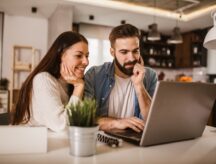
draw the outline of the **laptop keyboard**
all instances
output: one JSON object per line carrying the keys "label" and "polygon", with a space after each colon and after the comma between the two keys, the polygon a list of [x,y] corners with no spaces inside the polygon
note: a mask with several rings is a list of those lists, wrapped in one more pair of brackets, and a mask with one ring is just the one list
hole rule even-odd
{"label": "laptop keyboard", "polygon": [[116,137],[122,138],[124,140],[129,142],[133,142],[137,144],[140,142],[142,136],[142,132],[139,133],[134,131],[131,129],[127,129],[123,130],[114,130],[106,132],[106,133]]}
{"label": "laptop keyboard", "polygon": [[140,133],[133,131],[135,130],[129,129],[127,129],[123,131],[116,132],[117,134],[129,137],[138,138],[140,139],[142,135],[142,132]]}

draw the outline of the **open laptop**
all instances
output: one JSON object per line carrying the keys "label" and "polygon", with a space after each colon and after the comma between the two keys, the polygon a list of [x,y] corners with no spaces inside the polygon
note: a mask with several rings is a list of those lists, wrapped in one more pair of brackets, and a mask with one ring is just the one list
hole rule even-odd
{"label": "open laptop", "polygon": [[216,85],[207,83],[191,83],[169,82],[158,82],[156,88],[155,93],[153,97],[148,117],[146,122],[145,127],[142,133],[137,133],[132,130],[117,130],[107,131],[106,133],[123,139],[123,140],[137,144],[141,146],[147,146],[179,141],[191,139],[201,136],[204,130],[206,125],[212,108],[215,102],[216,96]]}

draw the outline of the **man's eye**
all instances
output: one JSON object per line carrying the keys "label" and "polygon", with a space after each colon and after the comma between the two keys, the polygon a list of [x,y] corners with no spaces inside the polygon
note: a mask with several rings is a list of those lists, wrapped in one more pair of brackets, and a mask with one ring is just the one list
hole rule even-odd
{"label": "man's eye", "polygon": [[122,54],[127,54],[127,51],[121,51]]}
{"label": "man's eye", "polygon": [[140,53],[140,51],[138,50],[132,52],[135,54]]}

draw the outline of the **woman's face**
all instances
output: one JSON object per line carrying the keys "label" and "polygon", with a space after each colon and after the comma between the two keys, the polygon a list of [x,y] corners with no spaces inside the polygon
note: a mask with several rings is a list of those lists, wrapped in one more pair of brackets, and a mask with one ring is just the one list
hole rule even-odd
{"label": "woman's face", "polygon": [[[89,63],[88,56],[89,55],[88,48],[88,44],[84,42],[79,42],[66,49],[66,50],[63,54],[61,58],[61,64],[65,64],[63,65],[67,67],[68,71],[69,70],[78,78],[83,78],[85,69],[87,67]],[[61,70],[60,72],[62,72]],[[62,67],[61,68],[62,70]]]}

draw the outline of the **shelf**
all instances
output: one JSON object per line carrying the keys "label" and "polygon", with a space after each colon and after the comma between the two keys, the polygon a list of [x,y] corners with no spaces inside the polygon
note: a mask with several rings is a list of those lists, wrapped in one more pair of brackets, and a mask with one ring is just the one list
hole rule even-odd
{"label": "shelf", "polygon": [[146,54],[142,56],[145,58],[146,57],[151,58],[149,57],[156,58],[166,58],[171,59],[169,58],[174,58],[174,55],[149,55],[151,54],[147,55]]}
{"label": "shelf", "polygon": [[[154,68],[165,68],[170,69],[175,67],[175,45],[171,44],[168,44],[166,41],[168,37],[164,36],[162,36],[160,41],[149,41],[145,39],[144,40],[142,39],[140,44],[141,44],[140,48],[142,57],[143,57],[145,65]],[[144,31],[140,33],[142,33],[142,37],[140,38],[147,38],[147,33],[144,32]]]}
{"label": "shelf", "polygon": [[32,51],[33,47],[29,46],[24,46],[18,45],[14,45],[14,49],[31,49]]}
{"label": "shelf", "polygon": [[[182,35],[183,39],[183,43],[174,45],[172,44],[168,44],[166,39],[170,38],[165,36],[159,41],[153,42],[147,40],[147,32],[143,31],[141,31],[140,50],[140,51],[145,63],[151,67],[158,68],[189,68],[205,66],[207,65],[207,53],[206,49],[203,48],[203,37],[206,30],[196,30],[198,31],[194,31],[183,33]],[[168,66],[168,64],[171,59],[172,63],[173,61],[172,66]],[[164,62],[164,60],[167,66],[161,66]]]}
{"label": "shelf", "polygon": [[8,112],[9,100],[9,91],[7,90],[0,90],[0,113],[7,113]]}
{"label": "shelf", "polygon": [[19,64],[15,65],[15,66],[13,70],[16,71],[29,71],[30,73],[31,69],[31,64]]}
{"label": "shelf", "polygon": [[16,68],[14,69],[13,70],[13,71],[18,72],[20,71],[29,72],[32,70],[28,68]]}
{"label": "shelf", "polygon": [[174,69],[176,67],[167,67],[157,66],[145,65],[145,66],[153,68],[168,69]]}
{"label": "shelf", "polygon": [[34,68],[39,61],[40,59],[40,54],[38,50],[33,47],[29,46],[25,46],[15,45],[13,47],[13,55],[12,70],[12,74],[10,91],[10,111],[13,110],[15,103],[18,98],[19,93],[19,89],[20,89],[23,83],[28,76]]}
{"label": "shelf", "polygon": [[154,45],[158,46],[156,45],[160,46],[169,47],[173,47],[174,45],[173,44],[169,44],[164,42],[158,41],[151,41],[153,42],[149,41],[145,41],[147,42],[144,42],[144,44],[150,45]]}

